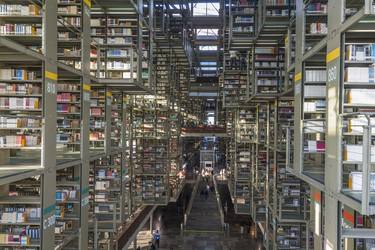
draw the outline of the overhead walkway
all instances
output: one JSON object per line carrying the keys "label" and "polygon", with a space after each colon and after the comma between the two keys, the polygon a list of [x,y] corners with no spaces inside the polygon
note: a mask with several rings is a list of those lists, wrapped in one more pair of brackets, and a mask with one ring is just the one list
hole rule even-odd
{"label": "overhead walkway", "polygon": [[194,127],[182,128],[181,131],[181,137],[200,137],[198,138],[205,137],[228,137],[228,135],[226,131],[226,128],[218,126],[197,126],[199,127]]}

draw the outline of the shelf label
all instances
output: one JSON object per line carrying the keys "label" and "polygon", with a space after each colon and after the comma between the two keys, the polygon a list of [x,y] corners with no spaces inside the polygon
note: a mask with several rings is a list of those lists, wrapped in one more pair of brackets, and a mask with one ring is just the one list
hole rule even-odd
{"label": "shelf label", "polygon": [[300,94],[301,94],[301,84],[299,83],[295,85],[295,95]]}
{"label": "shelf label", "polygon": [[298,73],[296,73],[294,79],[295,82],[297,82],[301,80],[302,78],[302,73],[300,72]]}
{"label": "shelf label", "polygon": [[51,82],[47,82],[47,93],[51,94],[55,94],[57,93],[56,88],[56,83]]}
{"label": "shelf label", "polygon": [[328,82],[336,81],[337,79],[337,66],[335,65],[328,68]]}
{"label": "shelf label", "polygon": [[83,99],[84,101],[88,101],[89,103],[90,99],[91,86],[87,84],[83,84]]}
{"label": "shelf label", "polygon": [[51,80],[57,81],[58,77],[59,76],[55,73],[49,71],[45,71],[45,77]]}
{"label": "shelf label", "polygon": [[88,8],[91,8],[92,4],[91,5],[91,0],[83,0],[83,1]]}
{"label": "shelf label", "polygon": [[84,207],[88,205],[89,203],[89,196],[85,196],[87,197],[82,198],[81,203],[81,207]]}
{"label": "shelf label", "polygon": [[340,49],[339,47],[329,52],[326,57],[326,63],[329,63],[336,59],[340,56]]}
{"label": "shelf label", "polygon": [[89,203],[89,194],[88,196],[89,191],[89,187],[87,187],[83,189],[82,188],[81,195],[83,198],[81,200],[81,207],[84,207],[88,205]]}
{"label": "shelf label", "polygon": [[52,226],[54,226],[56,221],[55,210],[55,204],[52,205],[43,209],[43,215],[51,214],[51,215],[47,217],[47,218],[43,220],[43,229],[45,230]]}

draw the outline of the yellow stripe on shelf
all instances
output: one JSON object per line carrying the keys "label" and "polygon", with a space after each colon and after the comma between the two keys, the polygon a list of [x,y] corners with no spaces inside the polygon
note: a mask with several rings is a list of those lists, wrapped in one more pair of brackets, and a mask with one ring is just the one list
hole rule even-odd
{"label": "yellow stripe on shelf", "polygon": [[83,0],[84,3],[90,8],[91,8],[91,0]]}
{"label": "yellow stripe on shelf", "polygon": [[86,91],[91,91],[91,86],[88,84],[83,84],[83,90]]}
{"label": "yellow stripe on shelf", "polygon": [[285,45],[287,45],[289,41],[289,37],[287,36],[286,35],[285,41]]}
{"label": "yellow stripe on shelf", "polygon": [[326,62],[328,63],[336,59],[340,56],[340,49],[339,47],[329,52],[326,57]]}
{"label": "yellow stripe on shelf", "polygon": [[300,72],[294,75],[296,76],[294,78],[295,82],[297,82],[301,80],[302,78],[302,73]]}
{"label": "yellow stripe on shelf", "polygon": [[112,92],[108,92],[106,93],[107,97],[112,97]]}
{"label": "yellow stripe on shelf", "polygon": [[58,77],[59,76],[55,73],[49,71],[45,71],[45,77],[51,80],[53,80],[57,81]]}

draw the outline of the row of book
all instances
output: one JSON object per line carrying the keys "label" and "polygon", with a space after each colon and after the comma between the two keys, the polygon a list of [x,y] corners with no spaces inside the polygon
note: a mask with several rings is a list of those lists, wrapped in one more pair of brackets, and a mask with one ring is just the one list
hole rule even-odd
{"label": "row of book", "polygon": [[38,5],[34,4],[23,5],[19,4],[0,4],[0,15],[12,15],[31,16],[36,16],[40,15],[40,8]]}
{"label": "row of book", "polygon": [[79,14],[79,10],[78,6],[74,5],[70,5],[68,6],[58,6],[58,14],[61,15],[68,14],[73,15],[77,15]]}
{"label": "row of book", "polygon": [[57,106],[57,112],[64,113],[78,113],[80,112],[80,108],[76,105],[69,104],[65,103],[58,103]]}
{"label": "row of book", "polygon": [[41,119],[31,118],[25,118],[19,117],[21,118],[15,118],[2,116],[1,118],[0,116],[0,128],[31,128],[41,128]]}
{"label": "row of book", "polygon": [[326,82],[326,70],[305,70],[305,82]]}
{"label": "row of book", "polygon": [[326,107],[326,101],[324,100],[316,100],[314,101],[305,101],[304,104],[304,111],[305,113],[314,112],[321,112],[325,111]]}
{"label": "row of book", "polygon": [[126,20],[128,19],[118,18],[114,18],[108,17],[110,18],[92,18],[90,21],[92,27],[105,26],[118,26],[127,27],[131,27],[133,26],[133,22]]}
{"label": "row of book", "polygon": [[326,14],[327,12],[327,4],[317,2],[313,2],[309,4],[308,4],[306,8],[306,12],[309,14],[314,14],[319,13],[319,14],[323,13]]}
{"label": "row of book", "polygon": [[14,244],[22,246],[26,246],[30,245],[32,239],[40,239],[41,233],[39,228],[32,228],[24,227],[20,233],[21,234],[7,233],[0,233],[0,243],[3,244]]}
{"label": "row of book", "polygon": [[36,84],[35,84],[28,83],[22,84],[1,83],[0,84],[0,94],[15,94],[26,95],[37,94],[41,94],[41,86]]}
{"label": "row of book", "polygon": [[315,22],[310,24],[308,33],[311,34],[328,34],[328,30],[327,23],[319,22]]}
{"label": "row of book", "polygon": [[24,69],[9,69],[4,68],[0,69],[0,79],[3,80],[37,80],[37,73],[33,71],[29,71]]}
{"label": "row of book", "polygon": [[345,60],[350,61],[370,61],[370,62],[375,60],[375,43],[369,43],[367,44],[350,44],[345,46],[346,51],[345,56]]}
{"label": "row of book", "polygon": [[133,39],[130,37],[109,37],[105,39],[103,38],[97,37],[93,39],[95,42],[101,45],[130,45],[133,43]]}
{"label": "row of book", "polygon": [[40,146],[41,142],[41,136],[37,135],[8,135],[4,136],[0,136],[0,147],[6,148],[11,147],[25,147]]}
{"label": "row of book", "polygon": [[11,110],[31,110],[40,109],[41,104],[40,99],[41,98],[27,97],[0,97],[0,108],[7,108]]}
{"label": "row of book", "polygon": [[42,27],[38,25],[28,24],[2,24],[4,25],[0,25],[0,35],[18,35],[37,36],[41,36],[42,32]]}
{"label": "row of book", "polygon": [[55,197],[56,201],[61,202],[67,202],[68,200],[72,200],[77,199],[77,194],[78,196],[77,190],[71,189],[64,189],[60,190],[56,190],[56,192]]}
{"label": "row of book", "polygon": [[345,76],[344,80],[347,82],[362,83],[375,83],[375,66],[372,65],[368,67],[349,67],[345,68]]}
{"label": "row of book", "polygon": [[76,94],[66,93],[58,93],[56,98],[57,102],[77,102],[78,100],[78,96]]}
{"label": "row of book", "polygon": [[92,35],[95,36],[99,35],[118,36],[133,36],[132,29],[128,28],[110,28],[106,29],[102,28],[92,28],[91,31]]}
{"label": "row of book", "polygon": [[235,17],[234,22],[234,23],[239,24],[244,24],[253,23],[254,21],[254,17],[236,16],[238,17]]}
{"label": "row of book", "polygon": [[80,141],[80,134],[78,133],[73,133],[67,134],[57,133],[56,136],[56,143],[59,144],[77,143]]}
{"label": "row of book", "polygon": [[31,221],[35,221],[41,218],[41,209],[39,208],[19,207],[3,207],[1,212],[0,221],[2,223],[22,223]]}
{"label": "row of book", "polygon": [[61,17],[63,18],[58,18],[64,23],[60,23],[60,22],[56,25],[59,27],[65,27],[66,25],[67,24],[74,27],[79,28],[81,25],[81,18],[79,17]]}

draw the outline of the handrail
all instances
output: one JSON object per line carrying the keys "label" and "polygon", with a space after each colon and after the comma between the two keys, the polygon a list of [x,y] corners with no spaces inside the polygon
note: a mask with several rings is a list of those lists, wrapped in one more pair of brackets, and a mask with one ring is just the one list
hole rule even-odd
{"label": "handrail", "polygon": [[190,214],[194,200],[195,197],[199,186],[199,184],[201,180],[201,175],[199,174],[195,184],[193,188],[192,194],[189,202],[188,206],[184,215],[184,224],[186,227],[187,219],[187,218]]}
{"label": "handrail", "polygon": [[220,216],[222,228],[225,228],[224,211],[223,210],[222,201],[221,203],[220,195],[218,191],[216,179],[216,175],[214,175],[212,176],[215,190],[216,197],[218,205]]}

